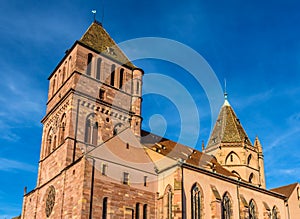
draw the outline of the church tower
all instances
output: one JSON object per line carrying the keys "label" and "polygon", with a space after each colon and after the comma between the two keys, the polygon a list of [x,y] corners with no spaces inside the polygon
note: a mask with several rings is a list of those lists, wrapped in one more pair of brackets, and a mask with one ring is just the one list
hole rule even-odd
{"label": "church tower", "polygon": [[[142,171],[136,163],[149,163],[148,157],[138,142],[141,132],[141,99],[143,71],[133,65],[105,30],[100,22],[94,21],[81,38],[70,48],[49,77],[49,87],[46,114],[42,120],[43,130],[37,184],[34,190],[24,195],[22,218],[106,218],[110,215],[115,215],[119,218],[133,214],[132,208],[141,208],[149,216],[154,214],[154,202],[156,194],[151,184],[146,181],[155,176],[153,166],[149,172]],[[122,139],[117,136],[122,132],[128,132]],[[118,162],[114,162],[110,157],[120,158]],[[132,161],[130,157],[133,153],[137,156],[133,158],[137,160]],[[129,185],[131,179],[135,179],[135,184]],[[114,193],[115,188],[118,188],[118,194]],[[119,196],[123,200],[117,200]]]}
{"label": "church tower", "polygon": [[257,137],[253,146],[241,123],[227,99],[227,94],[225,94],[225,100],[220,112],[206,148],[205,152],[214,156],[221,165],[229,170],[243,180],[260,187],[265,188],[264,164],[263,157],[262,147]]}

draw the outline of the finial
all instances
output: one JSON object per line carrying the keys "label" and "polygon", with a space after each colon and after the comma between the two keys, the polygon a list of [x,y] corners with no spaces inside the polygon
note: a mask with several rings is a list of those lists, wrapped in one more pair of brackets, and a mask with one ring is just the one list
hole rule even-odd
{"label": "finial", "polygon": [[94,15],[94,21],[96,21],[96,13],[97,11],[96,10],[92,10],[92,12]]}
{"label": "finial", "polygon": [[226,77],[224,80],[224,97],[226,101],[228,97],[227,91],[227,88]]}
{"label": "finial", "polygon": [[205,149],[204,140],[202,140],[202,151],[203,153]]}

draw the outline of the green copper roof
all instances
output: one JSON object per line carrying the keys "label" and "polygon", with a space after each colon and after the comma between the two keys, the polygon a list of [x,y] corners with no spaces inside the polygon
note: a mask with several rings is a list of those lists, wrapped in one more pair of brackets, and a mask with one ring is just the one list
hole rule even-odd
{"label": "green copper roof", "polygon": [[99,22],[95,21],[96,22],[93,22],[85,33],[81,38],[79,41],[80,42],[87,46],[108,57],[115,61],[119,62],[132,68],[136,68],[135,67],[117,45],[114,41],[109,35]]}

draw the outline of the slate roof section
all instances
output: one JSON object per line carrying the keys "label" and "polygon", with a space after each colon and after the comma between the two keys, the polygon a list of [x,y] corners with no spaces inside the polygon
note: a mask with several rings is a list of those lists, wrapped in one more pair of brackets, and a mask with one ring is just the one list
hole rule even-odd
{"label": "slate roof section", "polygon": [[292,193],[295,189],[297,187],[298,183],[294,183],[292,184],[276,188],[271,189],[271,191],[281,194],[289,198]]}
{"label": "slate roof section", "polygon": [[226,99],[225,102],[221,109],[217,120],[215,125],[211,136],[207,146],[206,149],[208,149],[215,146],[220,144],[221,143],[246,143],[252,145],[245,131],[240,122],[233,109],[230,105]]}
{"label": "slate roof section", "polygon": [[217,173],[220,174],[237,179],[237,176],[221,166],[213,156],[203,153],[197,150],[181,144],[165,138],[161,137],[149,132],[142,130],[141,135],[141,143],[148,148],[162,155],[185,163],[193,166],[200,167],[206,169],[213,170]]}
{"label": "slate roof section", "polygon": [[131,68],[131,69],[136,68],[129,60],[119,47],[117,45],[115,42],[106,31],[103,27],[101,23],[94,21],[90,26],[85,33],[78,42],[82,42],[81,43],[111,59],[120,63],[126,65]]}

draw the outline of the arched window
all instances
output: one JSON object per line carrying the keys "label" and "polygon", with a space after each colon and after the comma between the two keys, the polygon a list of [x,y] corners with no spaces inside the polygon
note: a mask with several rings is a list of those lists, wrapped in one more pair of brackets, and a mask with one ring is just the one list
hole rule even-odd
{"label": "arched window", "polygon": [[231,207],[231,203],[228,193],[225,193],[222,200],[222,219],[231,219],[232,217]]}
{"label": "arched window", "polygon": [[55,92],[56,86],[56,75],[55,75],[53,80],[52,81],[52,96]]}
{"label": "arched window", "polygon": [[232,152],[234,151],[230,152],[227,156],[225,160],[225,164],[228,165],[236,165],[240,164],[240,159],[238,155],[234,152]]}
{"label": "arched window", "polygon": [[91,75],[92,64],[92,60],[93,56],[90,52],[88,55],[87,64],[87,75],[91,76],[89,75]]}
{"label": "arched window", "polygon": [[52,150],[53,152],[56,148],[57,140],[57,136],[55,135],[53,139],[52,148]]}
{"label": "arched window", "polygon": [[59,145],[63,143],[64,143],[65,137],[65,129],[66,123],[65,119],[66,119],[65,113],[62,117],[60,124],[59,139]]}
{"label": "arched window", "polygon": [[249,204],[249,219],[257,219],[256,214],[256,207],[253,199],[252,199]]}
{"label": "arched window", "polygon": [[279,219],[279,214],[278,210],[276,206],[274,206],[272,210],[272,219]]}
{"label": "arched window", "polygon": [[139,95],[140,86],[139,81],[135,82],[137,83],[136,86],[136,94]]}
{"label": "arched window", "polygon": [[47,135],[46,142],[45,154],[43,155],[47,156],[51,151],[52,141],[53,134],[53,130],[54,129],[50,128]]}
{"label": "arched window", "polygon": [[148,208],[147,204],[144,204],[143,207],[143,219],[147,219],[147,206]]}
{"label": "arched window", "polygon": [[300,200],[300,191],[298,186],[297,191],[297,199]]}
{"label": "arched window", "polygon": [[250,165],[252,157],[251,153],[248,157],[247,161],[247,165]]}
{"label": "arched window", "polygon": [[61,84],[63,84],[65,79],[66,69],[64,65],[62,73],[62,80]]}
{"label": "arched window", "polygon": [[96,79],[99,80],[100,80],[101,71],[101,67],[102,59],[100,58],[98,58],[97,61],[96,75]]}
{"label": "arched window", "polygon": [[103,198],[102,213],[102,219],[107,219],[107,206],[108,198],[106,197],[104,198]]}
{"label": "arched window", "polygon": [[70,73],[71,69],[71,64],[72,56],[70,56],[69,59],[67,69],[67,78],[70,74],[71,76],[71,71]]}
{"label": "arched window", "polygon": [[252,172],[249,177],[249,183],[253,183],[254,174]]}
{"label": "arched window", "polygon": [[192,219],[200,219],[201,217],[201,193],[199,188],[197,184],[196,184],[192,187],[191,194],[191,198],[192,214]]}
{"label": "arched window", "polygon": [[115,84],[115,65],[112,65],[111,68],[110,83],[111,86],[114,86]]}
{"label": "arched window", "polygon": [[122,67],[120,70],[119,84],[119,89],[121,89],[123,85],[124,75],[124,70]]}
{"label": "arched window", "polygon": [[138,219],[139,219],[140,213],[140,203],[136,203],[136,212],[135,216],[136,214],[135,218]]}
{"label": "arched window", "polygon": [[92,114],[88,116],[86,120],[85,138],[85,142],[89,144],[97,145],[98,135],[98,123],[95,118],[95,114]]}

